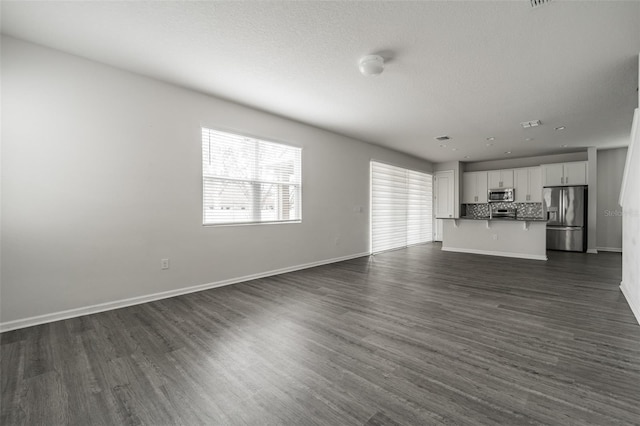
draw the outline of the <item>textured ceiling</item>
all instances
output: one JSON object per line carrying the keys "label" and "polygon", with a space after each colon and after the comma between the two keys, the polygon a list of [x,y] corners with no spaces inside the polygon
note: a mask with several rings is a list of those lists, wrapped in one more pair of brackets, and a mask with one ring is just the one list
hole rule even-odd
{"label": "textured ceiling", "polygon": [[[17,37],[207,93],[434,161],[473,161],[574,151],[590,146],[609,147],[626,145],[638,96],[638,54],[640,50],[640,2],[568,2],[557,0],[533,10],[527,0],[503,2],[94,2],[2,2],[2,33]],[[360,76],[357,65],[360,56],[378,52],[388,60],[385,72],[377,78]],[[523,130],[519,122],[540,119],[542,126]],[[448,134],[452,139],[443,147],[433,138]],[[567,130],[553,130],[562,124]]]}

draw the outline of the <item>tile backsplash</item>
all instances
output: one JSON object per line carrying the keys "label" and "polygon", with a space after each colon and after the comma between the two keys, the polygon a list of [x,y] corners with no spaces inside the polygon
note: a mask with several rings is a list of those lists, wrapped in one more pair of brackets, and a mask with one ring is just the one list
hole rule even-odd
{"label": "tile backsplash", "polygon": [[[514,207],[517,209],[517,217],[530,217],[543,218],[543,212],[542,203],[492,203],[495,209]],[[466,212],[462,211],[462,215],[473,217],[485,217],[489,216],[489,203],[483,204],[464,204],[463,207]]]}

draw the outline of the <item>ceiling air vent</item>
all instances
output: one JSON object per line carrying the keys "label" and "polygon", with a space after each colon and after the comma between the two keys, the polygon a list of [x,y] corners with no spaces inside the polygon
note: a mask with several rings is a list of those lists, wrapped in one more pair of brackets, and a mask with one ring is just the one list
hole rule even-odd
{"label": "ceiling air vent", "polygon": [[524,122],[520,123],[523,128],[527,128],[536,127],[542,124],[540,120],[531,120],[533,121]]}
{"label": "ceiling air vent", "polygon": [[553,0],[529,0],[532,8],[537,8],[541,6],[545,5],[551,2]]}
{"label": "ceiling air vent", "polygon": [[435,138],[436,140],[441,141],[445,141],[450,140],[450,137],[446,135],[442,136],[440,136]]}

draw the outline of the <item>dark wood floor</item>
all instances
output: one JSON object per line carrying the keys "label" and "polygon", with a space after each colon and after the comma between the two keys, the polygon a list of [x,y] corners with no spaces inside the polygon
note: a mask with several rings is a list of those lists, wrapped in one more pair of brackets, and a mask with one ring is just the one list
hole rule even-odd
{"label": "dark wood floor", "polygon": [[521,260],[442,252],[438,244],[429,244],[103,313],[1,334],[1,425],[181,424],[322,425],[529,424],[583,425],[638,424],[640,420],[640,329],[620,292],[621,255],[608,252],[596,255],[550,252],[548,262]]}

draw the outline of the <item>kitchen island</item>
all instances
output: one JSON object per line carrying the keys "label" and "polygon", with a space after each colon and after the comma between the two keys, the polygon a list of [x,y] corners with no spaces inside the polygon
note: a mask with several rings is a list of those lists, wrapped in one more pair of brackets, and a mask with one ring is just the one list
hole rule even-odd
{"label": "kitchen island", "polygon": [[533,218],[519,217],[515,219],[511,218],[486,218],[464,217],[462,218],[443,218],[443,234],[442,251],[449,251],[540,260],[547,260],[546,251],[546,220],[539,218]]}

